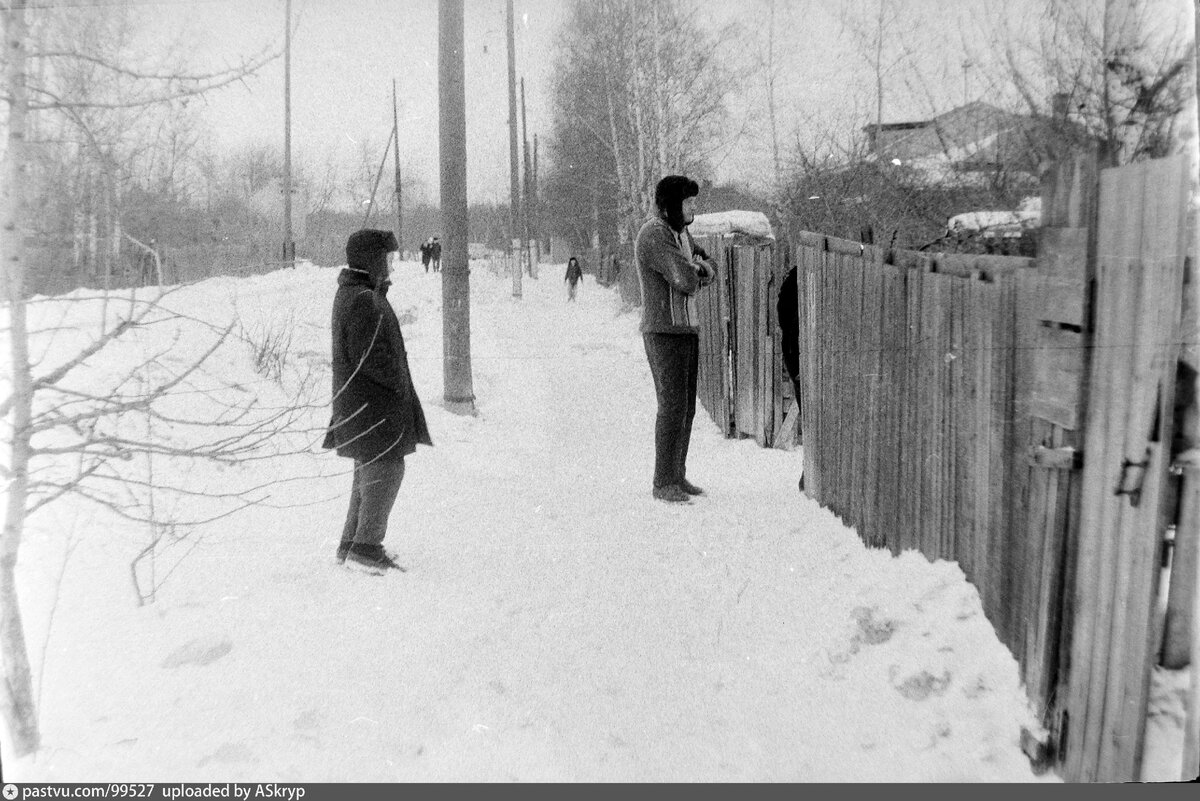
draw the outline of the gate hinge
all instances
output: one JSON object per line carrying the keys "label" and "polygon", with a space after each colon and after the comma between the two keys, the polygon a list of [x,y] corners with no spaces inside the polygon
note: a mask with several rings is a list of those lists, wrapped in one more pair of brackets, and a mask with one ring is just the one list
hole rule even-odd
{"label": "gate hinge", "polygon": [[1135,462],[1127,458],[1123,459],[1119,483],[1114,493],[1116,496],[1128,495],[1131,506],[1136,507],[1140,504],[1143,485],[1150,462],[1150,458],[1148,454],[1143,461]]}

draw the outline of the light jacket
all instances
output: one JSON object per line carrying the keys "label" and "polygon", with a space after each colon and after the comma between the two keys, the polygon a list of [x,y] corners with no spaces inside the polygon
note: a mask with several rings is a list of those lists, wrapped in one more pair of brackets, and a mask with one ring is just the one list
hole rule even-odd
{"label": "light jacket", "polygon": [[[716,266],[702,249],[697,246],[686,228],[677,233],[660,217],[653,217],[646,221],[639,232],[635,243],[635,257],[642,298],[642,317],[639,329],[642,333],[666,333],[699,334],[699,320],[694,296],[699,289],[710,284],[716,273]],[[705,262],[711,274],[702,279],[697,266],[696,260]]]}

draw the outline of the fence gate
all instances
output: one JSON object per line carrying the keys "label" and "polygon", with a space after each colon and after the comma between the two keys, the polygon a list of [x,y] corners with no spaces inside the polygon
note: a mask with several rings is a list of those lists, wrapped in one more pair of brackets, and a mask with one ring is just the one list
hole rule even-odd
{"label": "fence gate", "polygon": [[1158,587],[1163,494],[1168,468],[1183,263],[1186,252],[1188,173],[1183,155],[1101,171],[1096,268],[1095,334],[1091,363],[1081,509],[1068,680],[1069,696],[1063,739],[1065,775],[1072,781],[1136,781],[1140,771],[1154,635],[1153,608]]}
{"label": "fence gate", "polygon": [[731,271],[729,266],[732,256],[721,237],[705,237],[698,242],[718,265],[718,280],[696,296],[700,328],[698,382],[698,400],[726,437],[732,435],[730,399],[732,381],[730,344],[731,336],[730,304],[731,300]]}

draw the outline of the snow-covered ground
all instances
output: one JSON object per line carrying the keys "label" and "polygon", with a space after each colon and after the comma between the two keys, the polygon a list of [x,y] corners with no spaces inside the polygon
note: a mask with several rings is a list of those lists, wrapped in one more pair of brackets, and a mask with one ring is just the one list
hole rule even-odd
{"label": "snow-covered ground", "polygon": [[[509,279],[478,262],[472,274],[472,358],[478,416],[457,416],[442,408],[441,276],[401,263],[390,296],[402,319],[413,372],[436,444],[411,456],[386,542],[409,571],[371,578],[336,565],[333,556],[350,483],[346,462],[315,447],[242,467],[197,469],[189,487],[229,491],[278,481],[265,503],[192,530],[158,559],[156,601],[138,607],[129,565],[151,535],[147,528],[66,498],[30,519],[18,571],[45,739],[36,758],[2,758],[9,781],[306,781],[514,780],[618,781],[1054,781],[1034,775],[1019,746],[1020,727],[1034,725],[1011,657],[984,616],[977,593],[954,564],[866,549],[851,529],[796,491],[802,455],[724,439],[701,410],[693,437],[688,476],[709,493],[688,506],[665,505],[650,498],[654,394],[634,313],[621,313],[618,297],[587,278],[576,303],[567,303],[561,266],[546,266],[515,301]],[[232,341],[216,353],[208,372],[273,406],[298,395],[304,374],[316,379],[309,440],[316,442],[328,414],[328,318],[337,269],[305,266],[260,277],[215,279],[178,291],[166,303],[191,315],[168,356],[184,363],[213,340],[205,321],[221,326],[237,311],[247,331],[288,325],[294,333],[282,386],[254,372],[249,346]],[[136,332],[81,376],[93,389],[172,336],[160,326]],[[31,307],[32,327],[95,325],[100,303],[41,302]],[[62,332],[34,342],[44,367],[65,358],[77,342]],[[170,521],[200,508],[163,498],[158,513]]]}

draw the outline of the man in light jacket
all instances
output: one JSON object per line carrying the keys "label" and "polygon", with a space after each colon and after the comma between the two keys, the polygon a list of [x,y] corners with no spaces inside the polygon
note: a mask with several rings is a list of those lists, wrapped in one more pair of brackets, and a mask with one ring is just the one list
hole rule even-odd
{"label": "man in light jacket", "polygon": [[686,227],[694,220],[698,184],[685,176],[669,175],[658,182],[655,191],[656,214],[641,227],[635,243],[635,257],[642,298],[641,330],[656,392],[655,459],[652,497],[671,503],[688,503],[691,496],[702,495],[703,490],[686,479],[686,461],[696,404],[699,345],[699,327],[695,294],[716,279],[716,265],[695,243]]}

